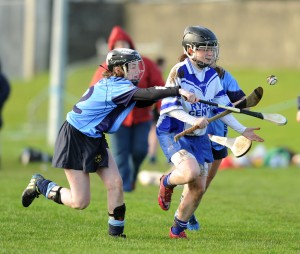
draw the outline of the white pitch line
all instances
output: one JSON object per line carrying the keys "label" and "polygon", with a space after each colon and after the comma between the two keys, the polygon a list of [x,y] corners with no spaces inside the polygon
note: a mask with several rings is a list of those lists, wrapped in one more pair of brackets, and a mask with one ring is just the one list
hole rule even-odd
{"label": "white pitch line", "polygon": [[297,104],[296,97],[295,99],[291,99],[286,101],[283,101],[279,103],[270,105],[270,106],[263,107],[258,110],[253,109],[253,111],[265,112],[269,112],[282,111],[291,108],[297,108]]}

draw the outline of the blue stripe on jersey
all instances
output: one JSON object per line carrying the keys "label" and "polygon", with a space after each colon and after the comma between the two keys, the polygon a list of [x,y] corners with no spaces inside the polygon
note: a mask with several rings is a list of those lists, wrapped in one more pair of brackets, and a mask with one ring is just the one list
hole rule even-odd
{"label": "blue stripe on jersey", "polygon": [[[167,87],[176,86],[181,86],[181,88],[194,93],[200,99],[214,102],[221,105],[231,105],[230,101],[223,89],[217,73],[213,68],[207,67],[201,70],[193,66],[188,58],[181,62],[176,64],[172,69],[166,84]],[[162,100],[161,111],[161,115],[158,121],[157,126],[158,130],[162,130],[166,132],[180,132],[191,126],[167,115],[169,112],[175,109],[183,110],[187,113],[195,117],[209,117],[212,109],[211,106],[201,103],[197,103],[191,104],[185,101],[181,98],[177,98],[178,102],[169,97]],[[206,129],[200,129],[196,135],[203,135],[206,131]],[[172,78],[174,74],[173,71],[177,71],[177,75],[176,79]],[[217,113],[225,110],[216,108]]]}
{"label": "blue stripe on jersey", "polygon": [[[218,98],[225,96],[223,95],[227,95],[226,94],[224,90],[220,90],[216,95],[216,97],[220,97]],[[228,102],[226,106],[232,106],[232,103]]]}
{"label": "blue stripe on jersey", "polygon": [[220,97],[225,95],[226,94],[224,90],[220,90],[216,95],[216,97]]}
{"label": "blue stripe on jersey", "polygon": [[[192,86],[193,88],[197,90],[201,90],[202,94],[206,94],[208,89],[210,85],[218,76],[215,70],[211,68],[207,69],[204,78],[203,82],[197,78],[193,69],[191,70],[192,67],[190,61],[188,61],[188,65],[183,65],[178,68],[178,73],[184,73],[184,77],[180,75],[182,77],[179,77],[182,84],[185,83],[188,85]],[[190,92],[194,92],[190,87]],[[188,73],[193,72],[190,74]]]}
{"label": "blue stripe on jersey", "polygon": [[103,132],[107,132],[111,133],[117,130],[125,118],[136,104],[131,99],[137,88],[129,80],[122,78],[111,77],[100,80],[97,84],[87,90],[80,100],[67,115],[67,121],[77,129],[86,135],[92,137],[101,137]]}
{"label": "blue stripe on jersey", "polygon": [[172,117],[166,116],[163,121],[163,125],[162,123],[159,127],[159,130],[166,132],[180,132],[184,130],[184,123],[181,121],[177,119]]}
{"label": "blue stripe on jersey", "polygon": [[160,110],[164,110],[165,109],[173,106],[177,106],[178,108],[178,106],[182,106],[182,105],[179,100],[175,99],[177,100],[175,100],[172,102],[167,103],[163,105],[162,105]]}
{"label": "blue stripe on jersey", "polygon": [[96,126],[96,129],[100,131],[101,132],[113,133],[117,131],[126,117],[133,108],[135,106],[136,102],[132,102],[128,107],[121,105],[112,110],[111,113],[104,118],[101,123]]}

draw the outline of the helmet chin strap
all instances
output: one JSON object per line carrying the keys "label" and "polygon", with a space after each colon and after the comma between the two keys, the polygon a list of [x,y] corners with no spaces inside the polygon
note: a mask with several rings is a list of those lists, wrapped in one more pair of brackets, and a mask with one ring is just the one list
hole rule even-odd
{"label": "helmet chin strap", "polygon": [[[124,72],[124,77],[127,78],[128,78],[128,71],[126,65],[123,65],[122,68]],[[132,85],[137,86],[139,82],[139,80],[135,80],[137,79],[133,80],[129,80],[134,84]]]}
{"label": "helmet chin strap", "polygon": [[197,58],[194,57],[194,53],[192,58],[191,56],[190,59],[196,63],[198,67],[202,69],[206,67],[210,66],[210,64],[207,64],[201,61],[195,59]]}
{"label": "helmet chin strap", "polygon": [[128,74],[127,68],[124,64],[122,67],[122,68],[124,72],[124,77],[127,78]]}
{"label": "helmet chin strap", "polygon": [[210,66],[210,64],[206,64],[203,62],[202,61],[198,61],[194,60],[199,68],[202,68],[200,69]]}
{"label": "helmet chin strap", "polygon": [[137,86],[139,82],[139,80],[131,80],[131,81],[135,87],[136,86]]}

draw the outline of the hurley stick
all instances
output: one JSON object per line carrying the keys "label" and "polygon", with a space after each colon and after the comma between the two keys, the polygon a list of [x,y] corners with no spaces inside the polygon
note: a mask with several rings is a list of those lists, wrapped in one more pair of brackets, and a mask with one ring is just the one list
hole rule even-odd
{"label": "hurley stick", "polygon": [[212,135],[209,135],[210,140],[217,143],[222,145],[225,146],[230,149],[235,157],[240,157],[244,155],[250,150],[252,143],[252,141],[243,136],[239,136],[235,138],[224,137]]}
{"label": "hurley stick", "polygon": [[[253,107],[257,105],[261,99],[263,95],[263,88],[261,87],[257,87],[254,91],[238,103],[235,107],[238,108],[246,108]],[[174,137],[174,140],[177,142],[179,138],[180,138],[183,136],[191,133],[197,129],[198,129],[198,126],[192,126],[192,127],[178,134]],[[226,110],[208,119],[208,122],[211,122],[216,120],[232,112],[230,110]]]}

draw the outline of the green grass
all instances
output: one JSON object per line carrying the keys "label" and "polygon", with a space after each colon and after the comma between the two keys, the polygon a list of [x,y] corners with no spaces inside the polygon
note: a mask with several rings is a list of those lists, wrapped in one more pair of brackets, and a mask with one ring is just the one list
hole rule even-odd
{"label": "green grass", "polygon": [[[169,212],[161,211],[157,203],[157,186],[139,186],[134,193],[125,193],[125,199],[127,208],[125,233],[128,239],[112,239],[107,236],[107,221],[106,194],[103,185],[95,174],[91,179],[92,199],[89,207],[81,212],[64,206],[60,206],[41,197],[28,208],[23,208],[20,201],[21,194],[33,173],[38,172],[64,186],[68,185],[62,169],[52,169],[49,164],[32,164],[25,166],[19,162],[19,155],[27,145],[52,153],[53,148],[47,145],[46,137],[48,102],[46,94],[49,78],[47,74],[42,74],[28,82],[12,81],[12,93],[4,111],[5,127],[1,130],[2,160],[2,167],[0,171],[0,253],[155,253],[300,253],[300,219],[299,188],[300,168],[292,167],[284,169],[256,168],[220,171],[206,194],[200,207],[196,213],[201,222],[202,228],[199,232],[187,232],[189,240],[172,240],[168,238],[168,232],[171,225],[174,212],[179,202],[181,186],[175,190],[172,206]],[[287,146],[299,152],[299,124],[295,123],[296,105],[296,97],[299,93],[298,83],[299,71],[295,70],[233,70],[232,72],[248,94],[259,85],[263,86],[265,93],[259,105],[252,110],[284,114],[290,122],[285,126],[279,126],[246,116],[236,115],[241,122],[248,126],[261,126],[260,135],[265,138],[265,145],[269,148],[279,145]],[[87,66],[69,71],[67,78],[66,112],[70,109],[86,88],[95,68]],[[160,151],[159,164],[153,167],[145,162],[142,169],[165,171],[168,167]],[[279,82],[272,88],[266,84],[266,76],[272,73],[278,76]]]}
{"label": "green grass", "polygon": [[299,253],[300,226],[299,201],[299,184],[300,170],[296,168],[282,169],[278,170],[262,169],[233,170],[221,171],[204,198],[201,208],[195,212],[202,224],[202,229],[198,232],[188,232],[189,240],[172,240],[168,238],[168,230],[172,223],[172,218],[179,200],[181,188],[177,188],[170,211],[166,212],[160,210],[156,200],[157,186],[150,186],[144,187],[139,185],[137,191],[133,193],[126,193],[125,198],[127,206],[126,225],[127,240],[107,238],[107,219],[105,190],[97,177],[93,175],[91,188],[93,193],[90,206],[86,210],[80,211],[73,210],[67,207],[57,205],[41,197],[34,202],[29,208],[22,208],[20,201],[20,196],[32,173],[39,172],[60,183],[66,185],[66,181],[61,169],[53,169],[46,171],[39,169],[35,164],[27,167],[18,165],[18,167],[2,170],[0,174],[1,178],[1,214],[0,221],[1,241],[0,245],[1,253],[23,253],[26,249],[33,253],[149,253],[153,252],[162,253],[172,253],[176,252],[189,253],[195,251],[203,253]]}

